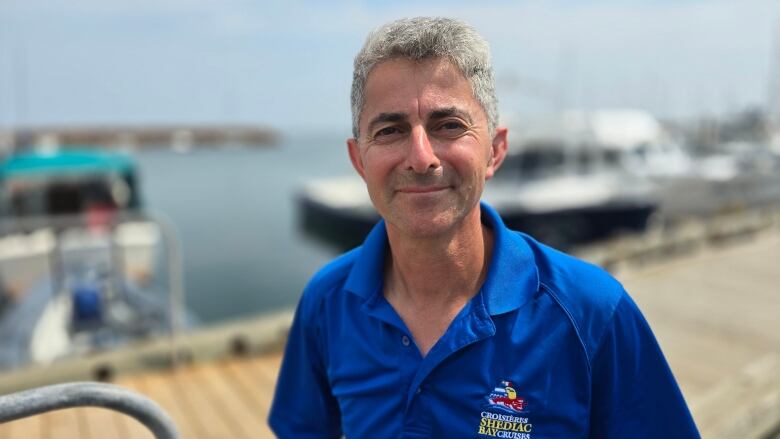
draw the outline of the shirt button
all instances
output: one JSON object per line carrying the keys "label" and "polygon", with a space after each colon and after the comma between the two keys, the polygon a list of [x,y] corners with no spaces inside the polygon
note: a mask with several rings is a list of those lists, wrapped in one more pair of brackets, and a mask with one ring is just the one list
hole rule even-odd
{"label": "shirt button", "polygon": [[422,390],[421,387],[418,387],[415,392],[416,394],[420,394]]}
{"label": "shirt button", "polygon": [[411,342],[408,336],[404,335],[401,340],[403,345],[408,347],[409,346]]}

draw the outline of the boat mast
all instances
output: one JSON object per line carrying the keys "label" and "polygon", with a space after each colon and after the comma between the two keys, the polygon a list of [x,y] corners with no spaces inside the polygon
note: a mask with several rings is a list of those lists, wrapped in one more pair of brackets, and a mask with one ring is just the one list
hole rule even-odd
{"label": "boat mast", "polygon": [[772,40],[770,46],[770,61],[767,87],[767,93],[766,112],[770,120],[774,123],[780,123],[780,18],[775,23],[772,35]]}

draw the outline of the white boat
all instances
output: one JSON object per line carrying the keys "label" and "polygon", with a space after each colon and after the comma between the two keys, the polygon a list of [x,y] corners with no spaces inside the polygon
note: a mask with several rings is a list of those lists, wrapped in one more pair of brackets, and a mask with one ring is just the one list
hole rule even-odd
{"label": "white boat", "polygon": [[166,224],[142,209],[136,185],[136,171],[133,161],[128,157],[117,154],[89,151],[30,153],[13,156],[0,165],[0,190],[3,212],[0,228],[0,277],[2,281],[4,302],[0,312],[0,369],[18,367],[32,363],[47,363],[60,358],[113,347],[141,338],[168,334],[186,318],[182,303],[180,267],[177,244]]}
{"label": "white boat", "polygon": [[571,111],[554,117],[526,120],[524,124],[516,127],[513,132],[520,133],[515,150],[521,153],[534,143],[549,141],[569,144],[569,157],[564,174],[575,172],[577,168],[602,168],[600,172],[621,172],[636,177],[633,183],[625,182],[635,188],[647,188],[647,184],[659,206],[652,216],[660,223],[672,223],[693,218],[706,218],[736,209],[758,209],[780,203],[780,157],[772,154],[769,148],[743,142],[721,145],[721,151],[702,156],[691,155],[683,146],[683,140],[672,137],[655,118],[645,112],[634,110],[602,110],[589,112]]}

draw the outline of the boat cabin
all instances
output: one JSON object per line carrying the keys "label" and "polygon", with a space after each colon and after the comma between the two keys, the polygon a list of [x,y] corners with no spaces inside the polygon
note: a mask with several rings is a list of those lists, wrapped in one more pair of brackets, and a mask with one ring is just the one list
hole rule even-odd
{"label": "boat cabin", "polygon": [[65,215],[87,215],[93,212],[105,212],[135,210],[140,207],[134,162],[126,155],[116,153],[92,151],[59,151],[54,153],[26,153],[12,156],[0,165],[0,211],[6,219],[38,218]]}

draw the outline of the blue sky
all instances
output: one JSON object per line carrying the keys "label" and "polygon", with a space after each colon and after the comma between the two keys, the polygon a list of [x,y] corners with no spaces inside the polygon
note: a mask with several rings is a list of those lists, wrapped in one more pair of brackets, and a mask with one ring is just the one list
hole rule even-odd
{"label": "blue sky", "polygon": [[367,32],[383,22],[404,16],[443,15],[464,19],[477,28],[491,44],[498,83],[500,107],[504,114],[548,112],[563,108],[643,108],[661,116],[684,117],[699,114],[713,114],[766,101],[773,31],[780,32],[780,3],[774,0],[648,1],[430,1],[344,1],[338,2],[217,0],[0,0],[0,126],[68,124],[218,123],[227,122],[268,125],[286,131],[349,131],[349,91],[352,59]]}

